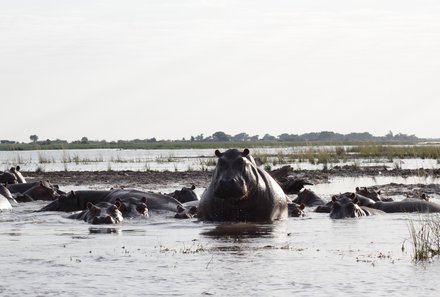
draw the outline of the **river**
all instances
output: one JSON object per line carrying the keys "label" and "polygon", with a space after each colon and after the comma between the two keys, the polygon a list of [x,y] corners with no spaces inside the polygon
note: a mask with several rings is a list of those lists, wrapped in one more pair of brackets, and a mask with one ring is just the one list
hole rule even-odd
{"label": "river", "polygon": [[[32,202],[19,205],[8,211],[0,212],[0,296],[89,296],[108,295],[131,296],[287,296],[437,296],[437,277],[440,272],[440,262],[436,259],[429,263],[414,263],[409,230],[409,221],[417,222],[428,215],[410,214],[391,214],[353,219],[331,220],[328,215],[307,211],[305,218],[293,218],[274,224],[225,224],[200,222],[195,219],[179,220],[167,213],[152,213],[149,219],[129,219],[116,226],[95,226],[65,218],[66,214],[54,212],[33,213],[47,202]],[[410,183],[439,183],[438,179],[379,177],[362,179],[342,178],[309,187],[326,199],[335,193],[353,189],[355,185],[371,185],[394,181]],[[172,158],[183,160],[209,156],[208,151],[172,151]],[[158,156],[168,157],[168,152],[156,152],[156,156],[146,156],[152,160]],[[77,189],[76,185],[63,185],[63,190]],[[105,188],[98,184],[93,189]],[[94,152],[103,156],[107,152]],[[168,192],[168,187],[158,190]]]}

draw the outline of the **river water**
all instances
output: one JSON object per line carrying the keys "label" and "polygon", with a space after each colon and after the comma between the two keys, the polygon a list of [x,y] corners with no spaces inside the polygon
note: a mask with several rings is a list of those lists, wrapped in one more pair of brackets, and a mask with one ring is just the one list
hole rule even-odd
{"label": "river water", "polygon": [[[100,295],[141,296],[356,296],[438,296],[436,275],[440,274],[440,261],[436,259],[429,263],[415,263],[412,259],[412,250],[408,223],[412,221],[417,222],[428,215],[410,214],[390,214],[355,219],[331,220],[328,215],[308,211],[305,218],[293,218],[274,224],[225,224],[200,222],[195,219],[177,220],[167,213],[152,213],[150,218],[126,220],[121,225],[97,227],[65,218],[65,214],[55,212],[33,213],[47,203],[33,202],[18,205],[11,210],[0,212],[0,296],[95,296]],[[309,187],[325,199],[336,193],[351,190],[356,186],[380,184],[390,181],[409,183],[439,183],[438,179],[422,179],[418,177],[400,178],[377,177],[358,179],[342,178]],[[63,190],[74,189],[75,185],[64,185]],[[158,189],[166,193],[170,189]],[[180,152],[174,152],[176,159]],[[95,185],[96,190],[102,185]]]}

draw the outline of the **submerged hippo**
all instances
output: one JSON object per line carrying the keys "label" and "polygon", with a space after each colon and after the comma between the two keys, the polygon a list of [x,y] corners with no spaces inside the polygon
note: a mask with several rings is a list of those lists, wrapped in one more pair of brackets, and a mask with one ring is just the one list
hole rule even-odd
{"label": "submerged hippo", "polygon": [[302,179],[288,179],[280,185],[286,194],[297,194],[303,189],[305,185],[313,185],[313,184]]}
{"label": "submerged hippo", "polygon": [[305,216],[305,212],[304,211],[305,205],[304,203],[298,204],[291,202],[292,203],[288,203],[288,215],[291,217],[301,217]]}
{"label": "submerged hippo", "polygon": [[241,152],[235,149],[230,149],[222,153],[218,150],[215,151],[218,161],[213,173],[212,179],[209,185],[202,195],[199,205],[197,215],[200,220],[219,221],[270,221],[286,219],[288,215],[288,198],[278,183],[265,171],[257,166],[248,149],[245,149]]}
{"label": "submerged hippo", "polygon": [[373,189],[369,189],[366,187],[356,187],[355,191],[358,194],[371,199],[375,201],[393,201],[393,199],[391,198],[384,198],[381,196],[382,194],[381,190],[377,191]]}
{"label": "submerged hippo", "polygon": [[49,183],[45,181],[40,181],[34,186],[30,188],[22,193],[16,193],[15,198],[18,202],[27,202],[39,200],[43,200],[45,201],[52,200],[56,199],[59,195],[56,188],[55,188]]}
{"label": "submerged hippo", "polygon": [[323,199],[316,195],[313,191],[306,189],[305,189],[299,193],[298,194],[297,198],[294,199],[293,202],[299,204],[303,204],[308,207],[323,205],[326,203]]}
{"label": "submerged hippo", "polygon": [[149,213],[147,204],[147,200],[144,196],[140,199],[139,199],[132,197],[122,197],[122,199],[118,198],[117,198],[115,202],[119,203],[120,205],[119,209],[121,212],[124,218],[147,217],[149,217]]}
{"label": "submerged hippo", "polygon": [[17,179],[15,175],[10,172],[7,171],[3,172],[0,171],[0,183],[3,184],[13,184],[17,183]]}
{"label": "submerged hippo", "polygon": [[55,200],[38,211],[63,211],[68,212],[82,210],[86,210],[88,203],[94,203],[105,202],[114,203],[118,201],[122,204],[121,207],[124,217],[143,216],[148,215],[148,210],[162,210],[176,212],[182,212],[181,209],[186,209],[183,205],[175,199],[169,196],[157,193],[125,189],[113,189],[115,190],[100,191],[90,190],[76,191],[72,191],[65,195],[61,195]]}
{"label": "submerged hippo", "polygon": [[124,220],[122,214],[119,209],[120,205],[121,206],[119,202],[113,204],[106,202],[100,202],[96,204],[88,203],[87,205],[87,209],[77,213],[70,215],[68,218],[80,220],[83,220],[91,224],[115,224],[120,223]]}
{"label": "submerged hippo", "polygon": [[357,196],[352,199],[342,194],[339,198],[335,196],[332,197],[332,205],[330,213],[330,218],[335,219],[351,218],[367,216],[384,213],[382,211],[364,206],[359,206],[358,203],[359,202]]}
{"label": "submerged hippo", "polygon": [[389,201],[391,202],[380,201],[376,202],[372,207],[383,211],[387,213],[404,212],[413,212],[434,213],[440,212],[440,205],[429,201],[412,198],[406,198],[401,201]]}
{"label": "submerged hippo", "polygon": [[181,190],[176,190],[172,193],[166,194],[174,198],[181,203],[184,203],[192,201],[198,201],[199,199],[198,195],[194,192],[195,188],[195,185],[192,185],[191,188],[184,187],[183,186]]}

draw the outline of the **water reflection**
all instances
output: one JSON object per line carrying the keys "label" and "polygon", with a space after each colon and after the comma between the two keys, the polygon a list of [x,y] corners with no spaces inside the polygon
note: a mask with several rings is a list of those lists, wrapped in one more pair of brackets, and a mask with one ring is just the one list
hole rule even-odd
{"label": "water reflection", "polygon": [[202,235],[215,238],[251,238],[270,237],[274,237],[275,224],[241,223],[225,223],[215,226],[210,230],[201,232],[201,236]]}
{"label": "water reflection", "polygon": [[120,235],[122,232],[120,228],[106,228],[90,227],[89,229],[89,233],[92,234],[115,234]]}

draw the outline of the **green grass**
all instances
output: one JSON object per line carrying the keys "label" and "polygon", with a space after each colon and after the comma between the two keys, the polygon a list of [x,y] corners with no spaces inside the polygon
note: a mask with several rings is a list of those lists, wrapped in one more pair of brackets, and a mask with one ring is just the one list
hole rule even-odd
{"label": "green grass", "polygon": [[358,146],[364,146],[373,145],[371,146],[396,144],[403,145],[414,145],[414,142],[393,142],[379,141],[373,142],[351,141],[292,141],[260,141],[229,141],[225,142],[209,141],[196,142],[184,141],[161,141],[149,143],[95,143],[81,144],[77,143],[61,144],[49,144],[43,145],[27,143],[13,144],[0,144],[0,151],[40,150],[46,150],[50,149],[57,150],[80,149],[191,149],[202,149],[235,148],[243,149],[246,148],[279,147],[318,146],[324,146],[328,145],[333,146],[348,146],[353,145]]}
{"label": "green grass", "polygon": [[[207,158],[199,155],[202,170],[215,165],[216,159],[214,155],[214,149],[224,150],[228,148],[250,148],[253,156],[261,159],[265,165],[275,166],[307,161],[312,164],[321,164],[325,165],[362,159],[374,160],[383,159],[393,163],[394,159],[416,158],[440,160],[440,145],[421,145],[404,143],[376,142],[295,142],[269,141],[239,142],[199,142],[166,141],[160,142],[140,144],[130,143],[107,143],[85,144],[55,144],[45,145],[23,144],[16,145],[6,144],[0,144],[0,150],[9,150],[13,149],[17,151],[17,159],[22,159],[19,153],[20,150],[31,149],[38,149],[39,164],[53,163],[57,161],[47,157],[43,150],[48,149],[63,149],[62,163],[80,163],[105,162],[104,158],[100,156],[93,159],[81,158],[76,154],[71,156],[67,149],[106,149],[110,148],[117,149],[159,149],[163,148],[170,149],[212,149],[212,155]],[[136,163],[142,163],[147,160],[137,158],[129,159],[123,158],[124,151],[110,158],[112,163],[121,163],[125,162]],[[159,163],[173,163],[179,159],[172,155],[158,156],[155,161]],[[268,154],[264,152],[264,148],[279,148],[278,152]],[[294,152],[289,153],[282,149],[287,147],[296,148]],[[254,148],[262,148],[262,150],[251,150]],[[398,168],[398,163],[394,166]]]}

